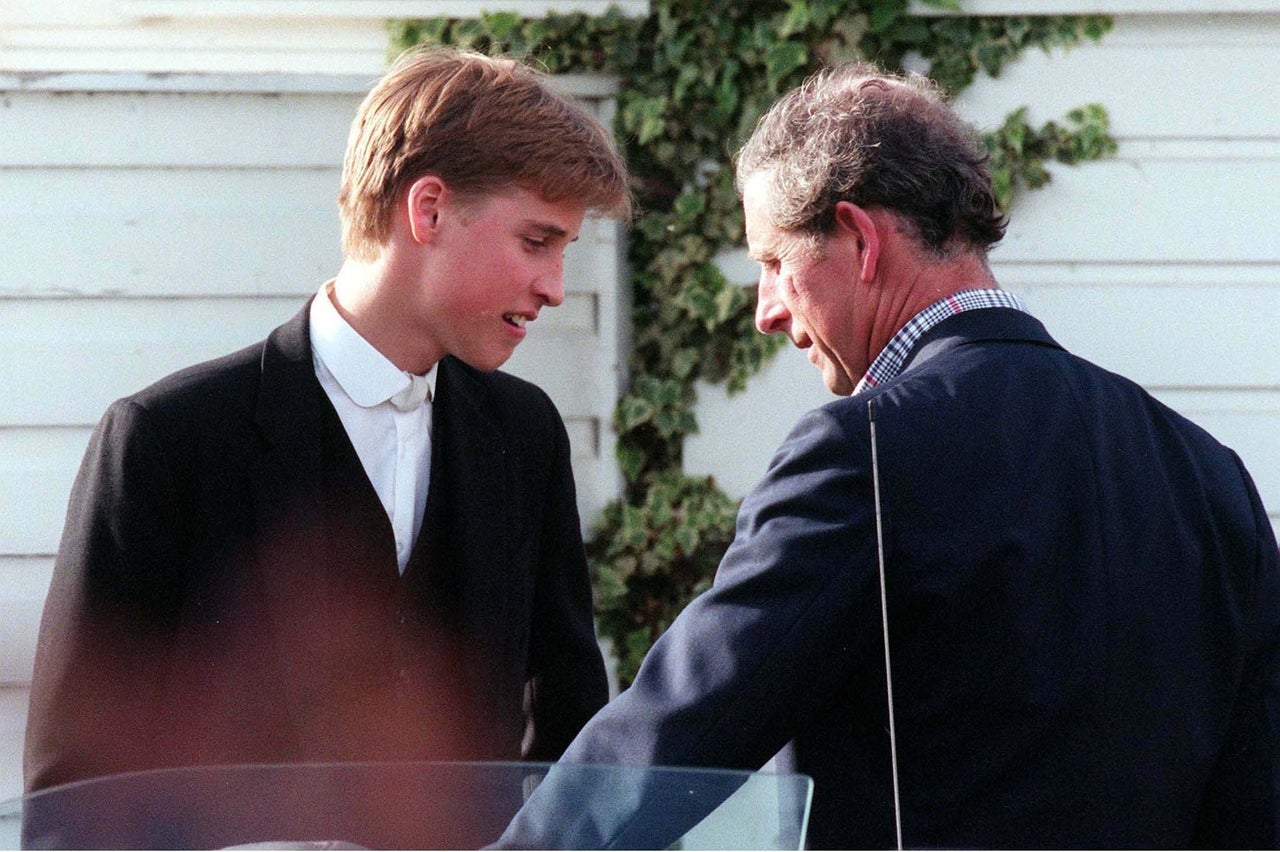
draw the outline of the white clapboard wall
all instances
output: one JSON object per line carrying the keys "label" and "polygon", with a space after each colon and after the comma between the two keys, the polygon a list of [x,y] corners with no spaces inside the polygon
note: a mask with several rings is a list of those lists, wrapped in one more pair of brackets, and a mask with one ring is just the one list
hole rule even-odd
{"label": "white clapboard wall", "polygon": [[[375,75],[348,77],[268,75],[0,75],[0,407],[0,798],[18,793],[18,758],[37,627],[70,488],[91,430],[109,402],[184,366],[253,343],[294,314],[340,264],[336,194],[348,127],[360,99]],[[544,386],[562,411],[570,436],[581,513],[589,525],[619,488],[608,421],[619,390],[620,225],[590,219],[567,255],[565,304],[543,312],[507,368]],[[611,122],[613,84],[604,80],[571,77],[557,83]]]}
{"label": "white clapboard wall", "polygon": [[[1033,124],[1057,118],[1076,105],[1096,101],[1107,106],[1120,147],[1115,159],[1076,168],[1054,166],[1052,184],[1017,201],[1007,237],[991,258],[1001,285],[1022,295],[1060,343],[1097,363],[1131,377],[1238,451],[1258,484],[1275,527],[1280,524],[1280,175],[1280,2],[1268,14],[1121,16],[1102,42],[1048,55],[1036,50],[1006,69],[999,79],[980,79],[959,100],[959,109],[978,126],[994,126],[1012,109],[1030,103]],[[762,475],[773,451],[803,412],[832,399],[804,355],[790,347],[738,396],[728,398],[721,387],[701,387],[697,416],[702,432],[686,443],[685,462],[692,472],[714,474],[726,489],[740,496]],[[749,284],[758,271],[739,251],[724,258],[733,279]]]}

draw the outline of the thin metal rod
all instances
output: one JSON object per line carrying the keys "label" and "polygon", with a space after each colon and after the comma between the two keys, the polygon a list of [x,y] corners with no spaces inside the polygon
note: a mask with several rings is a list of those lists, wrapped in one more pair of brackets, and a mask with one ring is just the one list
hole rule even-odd
{"label": "thin metal rod", "polygon": [[880,596],[883,633],[883,640],[892,777],[894,812],[897,851],[904,849],[902,828],[895,718],[891,666],[888,608],[887,602],[885,561],[875,409],[875,399],[868,401],[874,503]]}

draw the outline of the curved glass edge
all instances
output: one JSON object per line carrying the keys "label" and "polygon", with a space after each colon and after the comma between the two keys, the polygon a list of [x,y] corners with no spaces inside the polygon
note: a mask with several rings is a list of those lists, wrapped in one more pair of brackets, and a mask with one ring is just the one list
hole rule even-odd
{"label": "curved glass edge", "polygon": [[0,803],[0,849],[102,848],[557,848],[804,849],[813,785],[808,776],[702,768],[496,762],[365,762],[361,763],[259,764],[144,770],[71,783]]}

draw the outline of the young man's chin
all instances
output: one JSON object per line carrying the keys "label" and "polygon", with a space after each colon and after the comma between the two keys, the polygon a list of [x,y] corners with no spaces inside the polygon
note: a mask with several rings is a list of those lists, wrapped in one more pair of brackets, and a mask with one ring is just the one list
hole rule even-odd
{"label": "young man's chin", "polygon": [[504,353],[459,353],[455,356],[472,368],[484,372],[492,372],[503,366],[514,352],[514,348]]}

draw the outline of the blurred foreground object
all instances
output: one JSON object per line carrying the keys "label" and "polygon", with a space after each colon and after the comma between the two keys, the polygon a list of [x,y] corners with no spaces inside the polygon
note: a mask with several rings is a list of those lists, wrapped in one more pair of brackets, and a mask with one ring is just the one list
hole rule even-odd
{"label": "blurred foreground object", "polygon": [[[198,767],[129,773],[61,786],[0,804],[0,847],[40,849],[87,848],[155,848],[188,849],[254,845],[260,848],[477,848],[493,843],[550,770],[562,781],[584,790],[645,791],[651,810],[632,812],[631,825],[668,822],[671,813],[689,814],[707,805],[679,839],[680,848],[803,849],[812,782],[805,776],[694,769],[610,767],[519,763],[372,762],[316,764]],[[563,801],[565,829],[582,823],[571,802]],[[567,841],[581,841],[583,833],[561,835]],[[725,790],[736,791],[720,804]]]}

